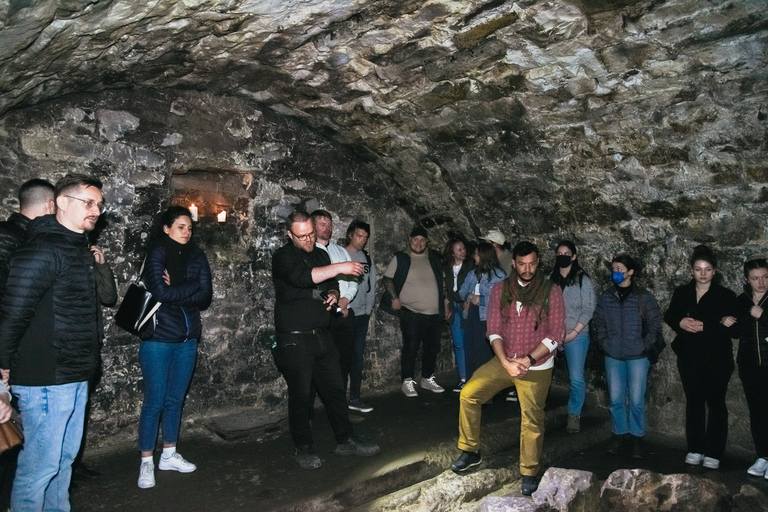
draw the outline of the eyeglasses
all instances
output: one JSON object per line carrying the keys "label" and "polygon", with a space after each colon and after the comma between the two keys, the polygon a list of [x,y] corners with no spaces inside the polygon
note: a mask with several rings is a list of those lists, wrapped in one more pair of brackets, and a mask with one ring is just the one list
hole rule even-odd
{"label": "eyeglasses", "polygon": [[99,209],[97,210],[102,214],[106,209],[105,203],[101,202],[97,203],[94,199],[83,199],[75,196],[65,195],[65,197],[83,202],[87,210]]}
{"label": "eyeglasses", "polygon": [[289,230],[293,236],[297,238],[300,241],[305,241],[311,238],[315,238],[316,236],[316,231],[314,230],[311,232],[307,234],[303,235],[298,235],[291,230]]}

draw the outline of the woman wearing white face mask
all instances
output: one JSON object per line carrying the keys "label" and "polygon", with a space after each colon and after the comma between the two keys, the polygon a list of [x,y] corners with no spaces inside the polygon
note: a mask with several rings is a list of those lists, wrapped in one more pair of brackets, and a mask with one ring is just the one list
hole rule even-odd
{"label": "woman wearing white face mask", "polygon": [[650,292],[633,283],[633,279],[637,274],[638,266],[630,256],[624,254],[615,257],[611,263],[613,285],[600,294],[594,315],[596,341],[605,353],[605,367],[610,399],[610,409],[613,437],[608,449],[613,454],[623,453],[625,440],[631,440],[631,454],[633,458],[643,458],[642,439],[646,433],[646,413],[645,398],[648,372],[651,363],[647,355],[661,334],[662,325],[658,304]]}
{"label": "woman wearing white face mask", "polygon": [[734,315],[735,293],[713,282],[718,261],[707,246],[697,246],[694,251],[689,263],[694,278],[687,284],[679,287],[675,291],[663,319],[678,334],[671,346],[677,357],[677,364],[686,399],[686,433],[688,452],[684,462],[691,465],[702,464],[707,469],[718,469],[726,446],[728,427],[728,412],[726,404],[727,387],[734,369],[731,335],[727,326],[728,318]]}

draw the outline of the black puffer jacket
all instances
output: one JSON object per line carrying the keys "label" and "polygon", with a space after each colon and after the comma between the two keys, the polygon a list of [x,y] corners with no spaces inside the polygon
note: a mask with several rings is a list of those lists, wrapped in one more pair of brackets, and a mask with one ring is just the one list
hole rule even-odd
{"label": "black puffer jacket", "polygon": [[86,234],[73,232],[61,225],[52,214],[33,220],[29,225],[27,243],[16,251],[12,260],[5,296],[0,307],[0,367],[11,369],[11,384],[34,386],[57,385],[88,380],[97,368],[100,340],[99,317],[100,313],[96,290],[93,256],[89,250]]}
{"label": "black puffer jacket", "polygon": [[2,302],[2,298],[9,271],[11,257],[16,249],[22,245],[26,238],[26,232],[30,219],[19,213],[14,213],[5,221],[0,223],[0,302]]}
{"label": "black puffer jacket", "polygon": [[208,308],[212,299],[212,284],[210,267],[204,252],[198,247],[194,246],[191,251],[183,283],[176,285],[166,285],[163,279],[167,248],[161,243],[156,243],[150,249],[146,259],[144,274],[144,281],[147,288],[156,300],[162,303],[156,316],[156,322],[142,333],[141,339],[170,342],[179,342],[194,338],[199,338],[202,330],[200,311]]}

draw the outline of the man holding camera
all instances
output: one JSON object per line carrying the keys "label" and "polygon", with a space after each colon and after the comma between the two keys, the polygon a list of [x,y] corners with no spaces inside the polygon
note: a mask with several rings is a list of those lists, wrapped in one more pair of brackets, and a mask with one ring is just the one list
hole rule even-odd
{"label": "man holding camera", "polygon": [[329,331],[330,309],[336,307],[339,297],[339,287],[335,277],[340,274],[359,275],[363,273],[363,264],[350,261],[332,264],[326,252],[315,249],[316,232],[311,218],[306,211],[296,210],[287,219],[289,242],[272,255],[272,272],[276,295],[275,312],[275,341],[272,347],[272,353],[278,369],[283,375],[288,387],[289,427],[296,449],[294,457],[303,469],[316,469],[322,466],[320,458],[313,452],[310,420],[312,388],[314,384],[325,403],[327,413],[338,445],[334,453],[341,455],[372,456],[379,452],[379,446],[367,444],[353,437],[339,362],[339,355]]}

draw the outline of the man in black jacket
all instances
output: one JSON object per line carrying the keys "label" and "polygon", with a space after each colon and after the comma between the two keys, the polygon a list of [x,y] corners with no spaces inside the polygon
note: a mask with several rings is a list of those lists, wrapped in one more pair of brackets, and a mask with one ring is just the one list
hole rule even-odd
{"label": "man in black jacket", "polygon": [[89,249],[87,233],[93,229],[103,209],[100,180],[83,175],[74,174],[63,177],[56,185],[56,214],[41,217],[30,224],[26,243],[15,252],[11,262],[5,295],[0,306],[0,369],[8,370],[24,427],[25,441],[20,454],[11,498],[12,510],[69,510],[69,491],[72,463],[80,447],[89,380],[98,367],[100,338],[99,311],[93,255]]}
{"label": "man in black jacket", "polygon": [[18,197],[20,205],[20,212],[12,214],[7,221],[0,222],[0,303],[2,299],[2,295],[5,288],[11,257],[14,251],[25,242],[27,228],[31,220],[43,215],[55,213],[55,207],[54,200],[55,188],[50,182],[40,179],[33,179],[26,182],[20,187]]}
{"label": "man in black jacket", "polygon": [[296,448],[295,459],[304,470],[321,468],[321,459],[313,452],[310,422],[311,402],[311,386],[315,386],[324,403],[338,445],[335,452],[340,455],[373,456],[380,452],[378,447],[353,438],[339,361],[339,355],[329,331],[330,315],[329,311],[339,300],[339,287],[335,277],[340,274],[361,275],[364,271],[361,263],[349,261],[332,264],[326,252],[315,249],[316,232],[311,218],[306,212],[297,210],[287,218],[289,242],[274,253],[272,259],[272,272],[276,295],[275,314],[275,341],[272,352],[277,368],[284,376],[288,389],[289,427]]}

